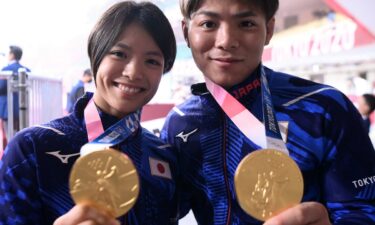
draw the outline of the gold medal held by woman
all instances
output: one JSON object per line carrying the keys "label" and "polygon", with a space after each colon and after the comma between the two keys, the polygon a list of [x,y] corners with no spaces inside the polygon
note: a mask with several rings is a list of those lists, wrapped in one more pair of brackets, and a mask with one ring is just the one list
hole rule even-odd
{"label": "gold medal held by woman", "polygon": [[300,170],[294,160],[284,153],[278,150],[268,149],[263,149],[250,153],[241,161],[236,170],[235,175],[235,188],[238,201],[242,209],[250,215],[259,220],[264,221],[284,210],[300,203],[303,193],[303,178]]}
{"label": "gold medal held by woman", "polygon": [[79,158],[75,163],[71,171],[69,183],[71,196],[76,204],[81,203],[85,203],[92,204],[107,211],[114,217],[118,217],[124,214],[130,210],[136,202],[139,192],[139,180],[137,172],[132,162],[125,154],[113,149],[106,149],[99,151],[95,151]]}

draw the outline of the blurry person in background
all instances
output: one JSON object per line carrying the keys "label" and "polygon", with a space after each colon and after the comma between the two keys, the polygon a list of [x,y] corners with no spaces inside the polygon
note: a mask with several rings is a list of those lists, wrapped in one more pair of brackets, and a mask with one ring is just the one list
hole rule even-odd
{"label": "blurry person in background", "polygon": [[371,113],[374,111],[375,107],[375,96],[372,94],[364,94],[358,98],[358,110],[360,113],[363,119],[363,126],[367,133],[369,133],[371,124],[370,117]]}
{"label": "blurry person in background", "polygon": [[[157,91],[162,75],[170,71],[176,56],[176,42],[172,27],[162,11],[150,2],[121,1],[109,8],[98,20],[91,32],[88,41],[88,53],[96,87],[96,92],[92,93],[87,92],[74,106],[73,113],[41,125],[30,127],[18,132],[8,145],[0,162],[0,224],[34,224],[43,225],[103,224],[149,225],[153,224],[168,225],[177,224],[177,198],[176,194],[177,160],[174,152],[154,135],[140,125],[140,115],[142,107],[150,101]],[[89,204],[81,203],[75,204],[70,194],[69,185],[69,175],[73,166],[79,157],[82,145],[96,145],[105,139],[108,146],[113,146],[115,152],[125,154],[133,163],[138,173],[139,191],[137,200],[124,202],[116,201],[118,208],[134,202],[134,206],[126,213],[115,219],[113,214],[95,207],[91,199]],[[97,193],[91,198],[105,198],[105,192],[116,189],[111,194],[114,199],[129,192],[129,188],[118,184],[113,184],[113,189],[106,188],[111,178],[119,180],[133,173],[128,172],[120,177],[113,174],[120,174],[117,166],[98,158],[85,169],[95,173],[85,177],[94,179],[98,182],[78,183],[85,191]],[[109,170],[101,168],[110,164]]]}
{"label": "blurry person in background", "polygon": [[88,69],[84,70],[82,75],[79,81],[73,86],[71,90],[68,94],[67,99],[67,107],[66,109],[68,113],[71,113],[73,110],[74,105],[78,99],[84,95],[85,89],[85,84],[87,83],[91,83],[93,78],[93,76],[91,70],[92,69]]}
{"label": "blurry person in background", "polygon": [[[30,72],[30,69],[20,64],[20,61],[22,57],[23,52],[21,48],[19,46],[11,45],[10,47],[9,45],[8,61],[8,65],[3,68],[2,67],[2,71],[11,71],[13,76],[18,76],[18,70],[21,68],[25,68],[27,72]],[[0,79],[0,118],[4,123],[4,128],[6,131],[7,127],[8,114],[7,89],[7,80],[5,79]],[[13,106],[14,118],[13,125],[14,123],[14,128],[17,132],[18,128],[19,120],[19,110],[18,93],[14,93],[13,96]]]}

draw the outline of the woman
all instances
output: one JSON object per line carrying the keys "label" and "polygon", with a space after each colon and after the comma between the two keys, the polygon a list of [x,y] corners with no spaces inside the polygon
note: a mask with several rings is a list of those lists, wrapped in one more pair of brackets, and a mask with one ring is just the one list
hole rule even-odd
{"label": "woman", "polygon": [[[205,84],[196,84],[192,86],[193,96],[180,105],[176,106],[167,117],[161,137],[177,148],[181,178],[181,206],[180,213],[181,217],[192,209],[198,224],[234,224],[238,225],[261,224],[266,220],[265,224],[310,224],[375,224],[375,185],[369,182],[375,174],[375,152],[370,140],[361,127],[360,118],[356,109],[346,96],[331,87],[273,70],[262,65],[262,55],[264,47],[272,40],[279,0],[179,0],[183,18],[182,27],[184,36],[191,51],[194,61],[206,80]],[[294,164],[280,161],[275,164],[275,154],[260,150],[264,148],[280,150],[287,153],[297,164],[302,174],[304,183],[302,192],[302,179],[293,179],[294,172],[283,170]],[[277,213],[288,207],[281,207],[279,211],[272,207],[289,202],[294,196],[303,197],[300,205],[298,200],[291,204],[296,205],[278,214]],[[287,193],[289,184],[292,188],[294,193]],[[243,174],[249,175],[253,173],[253,177],[243,178]],[[258,155],[267,156],[259,161]]]}
{"label": "woman", "polygon": [[[138,3],[131,1],[116,3],[102,15],[89,36],[88,45],[88,52],[97,89],[95,93],[87,93],[78,101],[72,114],[40,126],[31,127],[20,132],[9,144],[0,165],[0,224],[71,224],[119,224],[174,224],[176,220],[175,180],[176,174],[176,159],[170,150],[164,146],[154,135],[139,126],[139,111],[154,95],[157,90],[162,74],[171,70],[176,54],[176,44],[172,29],[167,19],[157,7],[150,3]],[[115,220],[106,213],[91,206],[82,204],[75,205],[69,193],[69,175],[73,165],[80,155],[81,146],[92,140],[96,140],[88,124],[89,116],[98,114],[99,127],[103,126],[104,134],[115,131],[123,119],[133,115],[132,125],[134,129],[129,130],[129,135],[118,143],[113,142],[112,148],[118,149],[130,157],[139,174],[140,190],[137,202],[129,212]],[[151,162],[159,162],[158,167],[159,171],[155,171]],[[93,112],[87,109],[94,107]]]}

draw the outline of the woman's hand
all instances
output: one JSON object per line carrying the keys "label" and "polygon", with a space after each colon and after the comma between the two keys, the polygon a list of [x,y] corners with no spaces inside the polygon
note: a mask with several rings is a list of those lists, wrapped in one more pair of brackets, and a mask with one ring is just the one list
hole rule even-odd
{"label": "woman's hand", "polygon": [[87,205],[83,204],[79,204],[75,206],[70,210],[70,211],[63,215],[58,218],[54,223],[54,225],[109,225],[120,225],[120,224],[117,220],[112,217],[107,213],[94,207]]}

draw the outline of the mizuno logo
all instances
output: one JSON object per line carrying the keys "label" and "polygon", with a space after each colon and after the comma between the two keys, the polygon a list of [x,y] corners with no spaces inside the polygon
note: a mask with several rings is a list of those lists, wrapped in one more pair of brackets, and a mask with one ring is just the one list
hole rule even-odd
{"label": "mizuno logo", "polygon": [[187,142],[190,135],[194,133],[199,129],[197,127],[196,129],[186,134],[184,134],[184,131],[183,131],[177,135],[175,136],[181,138],[183,142],[187,143],[185,142]]}
{"label": "mizuno logo", "polygon": [[81,154],[79,153],[77,153],[65,155],[60,154],[60,151],[56,151],[52,152],[46,152],[46,154],[49,154],[54,156],[60,159],[62,163],[66,164],[68,163],[68,159],[71,157],[78,156]]}

